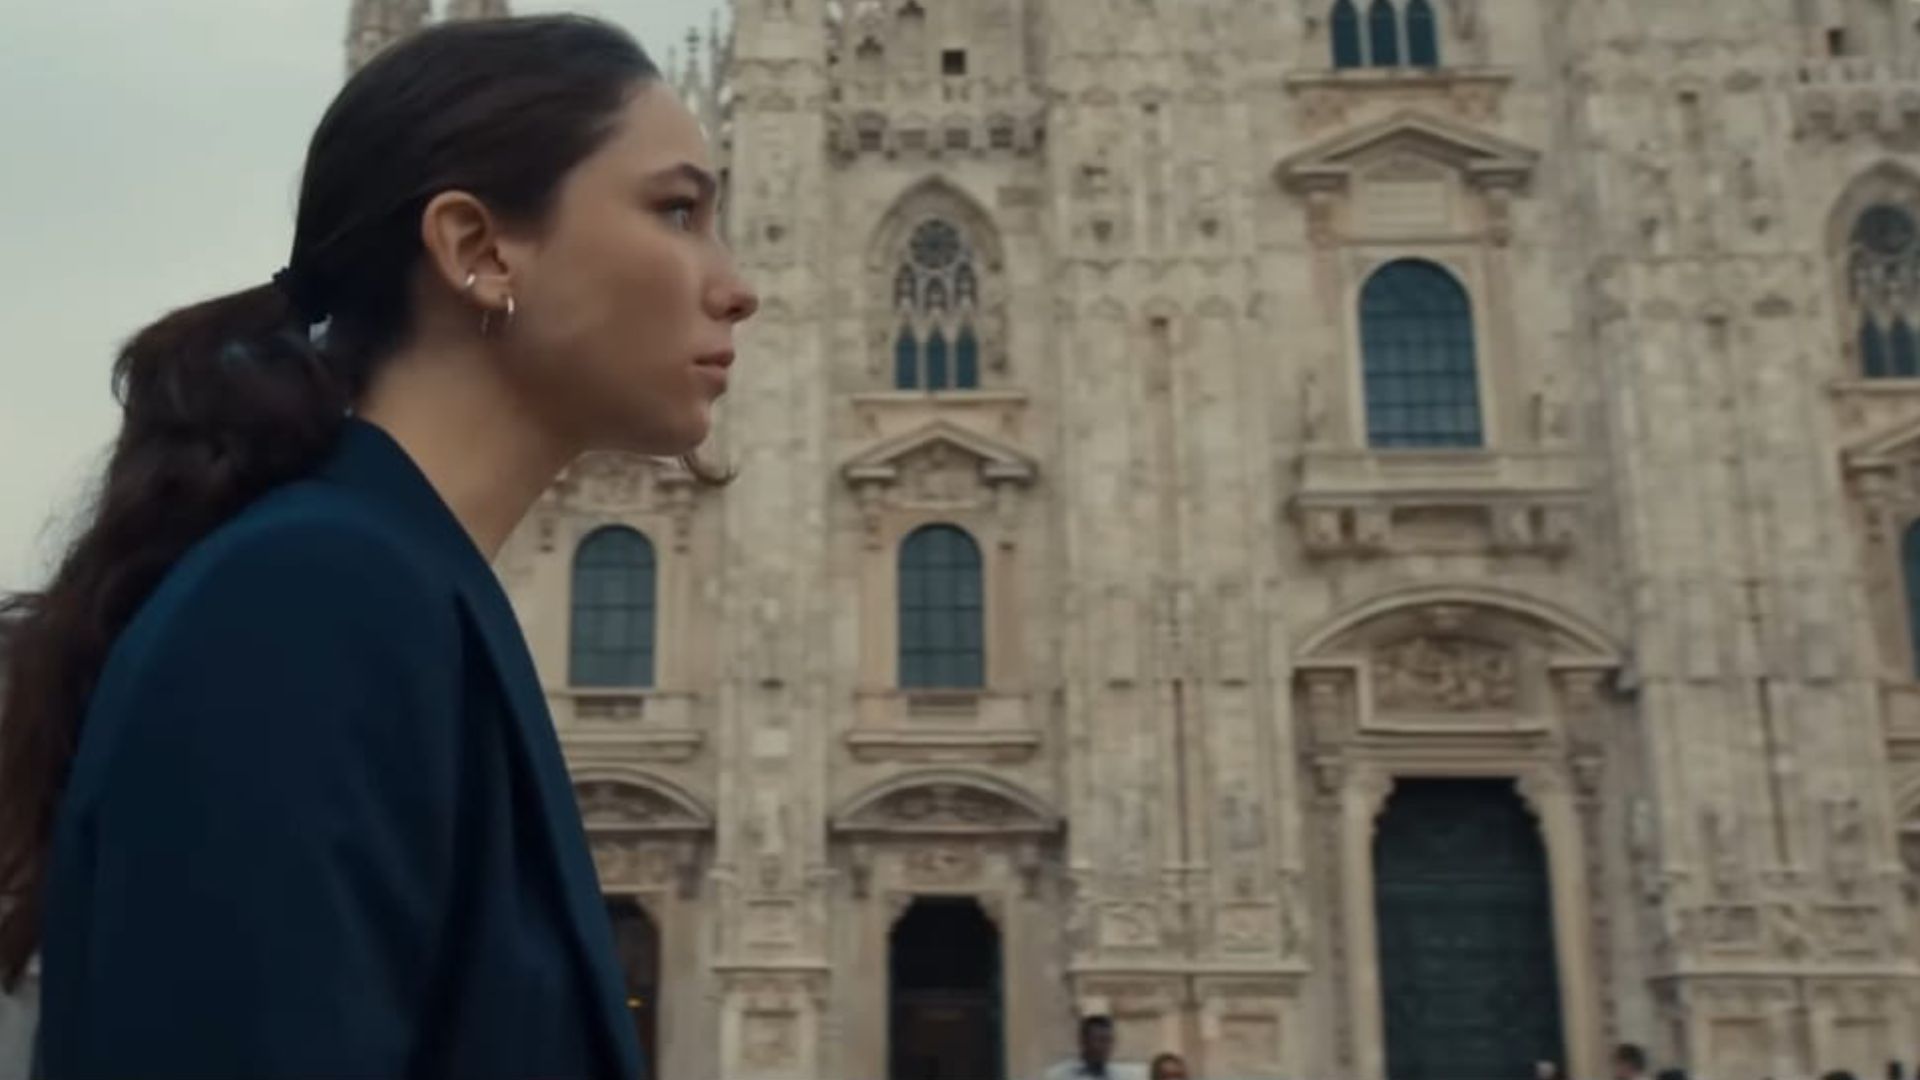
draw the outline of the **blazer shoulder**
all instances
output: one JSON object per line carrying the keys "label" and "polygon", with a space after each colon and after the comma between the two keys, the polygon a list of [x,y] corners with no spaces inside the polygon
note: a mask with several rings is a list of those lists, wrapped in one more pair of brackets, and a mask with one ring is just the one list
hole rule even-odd
{"label": "blazer shoulder", "polygon": [[264,497],[189,550],[168,574],[128,630],[126,643],[136,655],[184,633],[213,642],[252,621],[258,632],[284,635],[288,640],[367,635],[361,644],[379,642],[404,649],[431,651],[434,644],[451,644],[457,588],[451,576],[404,528],[358,497],[319,484],[299,483]]}

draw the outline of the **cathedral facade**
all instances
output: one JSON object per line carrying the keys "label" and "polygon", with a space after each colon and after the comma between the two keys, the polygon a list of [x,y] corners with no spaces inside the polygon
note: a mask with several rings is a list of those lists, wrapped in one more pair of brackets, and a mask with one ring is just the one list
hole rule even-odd
{"label": "cathedral facade", "polygon": [[[1521,1078],[1542,1058],[1592,1077],[1620,1039],[1711,1079],[1759,1080],[1845,1066],[1865,1077],[1920,1054],[1920,633],[1920,8],[1874,0],[735,0],[729,28],[673,74],[708,123],[727,173],[727,238],[764,298],[709,454],[739,471],[731,487],[706,489],[677,466],[602,456],[580,462],[542,500],[498,561],[548,685],[633,986],[632,1011],[661,1076],[678,1080],[1017,1080],[1071,1053],[1078,1016],[1111,1015],[1127,1059],[1175,1050],[1212,1078]],[[356,61],[430,17],[425,0],[358,0],[348,47]]]}

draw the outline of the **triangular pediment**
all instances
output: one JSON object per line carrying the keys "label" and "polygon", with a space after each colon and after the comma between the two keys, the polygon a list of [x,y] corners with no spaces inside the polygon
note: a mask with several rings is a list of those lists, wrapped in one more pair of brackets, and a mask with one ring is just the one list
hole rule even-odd
{"label": "triangular pediment", "polygon": [[1431,162],[1463,174],[1473,183],[1516,186],[1528,180],[1540,156],[1536,150],[1458,123],[1413,110],[1404,110],[1377,122],[1341,132],[1284,159],[1275,169],[1276,180],[1296,191],[1345,187],[1354,175],[1375,164],[1398,160]]}
{"label": "triangular pediment", "polygon": [[1920,457],[1920,416],[1914,416],[1859,438],[1847,444],[1843,452],[1843,461],[1850,472],[1890,467]]}
{"label": "triangular pediment", "polygon": [[920,457],[941,456],[961,461],[978,470],[981,480],[990,483],[1031,483],[1036,471],[1034,461],[1018,449],[1002,441],[947,420],[934,420],[922,426],[879,441],[849,460],[843,467],[843,475],[851,483],[893,483],[900,477],[903,466]]}

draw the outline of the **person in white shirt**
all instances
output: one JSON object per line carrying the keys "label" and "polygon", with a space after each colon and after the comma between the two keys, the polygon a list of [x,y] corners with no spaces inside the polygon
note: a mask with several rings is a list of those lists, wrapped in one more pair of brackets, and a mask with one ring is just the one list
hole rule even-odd
{"label": "person in white shirt", "polygon": [[1080,1050],[1077,1058],[1058,1064],[1046,1072],[1044,1080],[1145,1080],[1146,1070],[1138,1064],[1114,1063],[1112,1059],[1116,1041],[1113,1021],[1103,1014],[1085,1017],[1081,1022],[1079,1033]]}

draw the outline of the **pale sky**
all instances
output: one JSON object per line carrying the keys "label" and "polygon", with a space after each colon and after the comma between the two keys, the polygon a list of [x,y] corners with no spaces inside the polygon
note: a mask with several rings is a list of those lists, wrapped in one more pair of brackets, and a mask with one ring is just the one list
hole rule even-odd
{"label": "pale sky", "polygon": [[[118,423],[107,381],[115,349],[132,332],[174,306],[264,282],[287,257],[301,156],[312,128],[343,77],[347,0],[0,0],[0,268],[0,592],[40,584]],[[571,10],[603,15],[626,25],[660,62],[726,0],[517,0],[516,12]]]}

